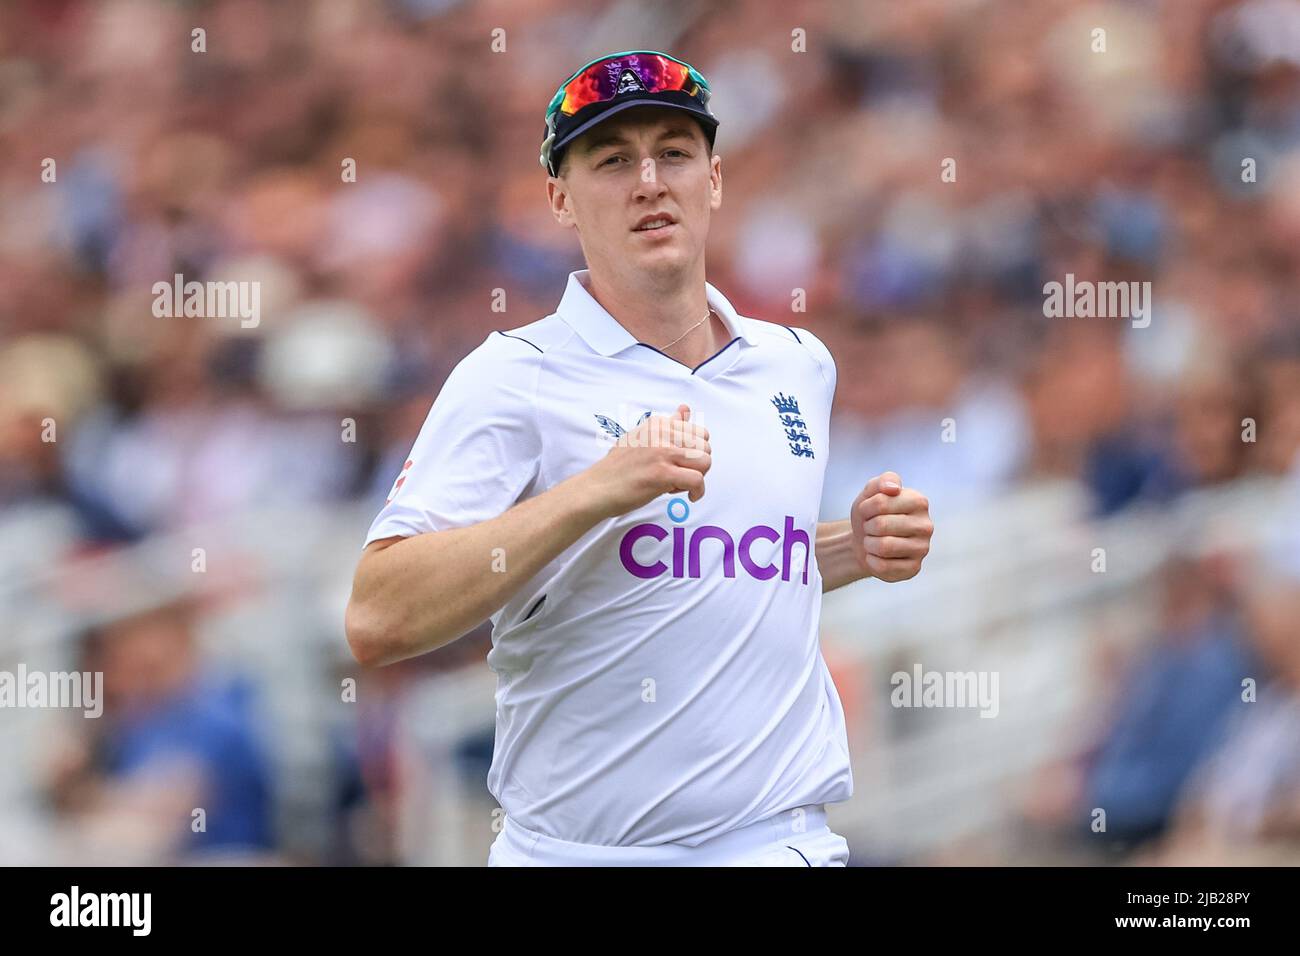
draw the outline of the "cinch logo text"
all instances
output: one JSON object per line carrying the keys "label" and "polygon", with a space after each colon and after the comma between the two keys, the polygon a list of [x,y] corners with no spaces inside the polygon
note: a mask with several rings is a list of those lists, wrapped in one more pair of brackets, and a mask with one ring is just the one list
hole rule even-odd
{"label": "cinch logo text", "polygon": [[[672,498],[668,504],[668,518],[676,525],[669,530],[655,523],[638,524],[626,532],[620,543],[619,552],[621,563],[627,571],[639,578],[652,579],[670,572],[673,578],[701,578],[701,552],[705,540],[720,542],[724,577],[735,578],[737,561],[750,576],[759,580],[769,580],[779,573],[783,581],[791,581],[791,571],[801,572],[801,583],[807,585],[812,543],[808,532],[795,527],[793,516],[785,515],[783,531],[761,524],[747,529],[737,542],[727,530],[715,525],[702,525],[690,531],[680,525],[689,514],[689,506],[683,498]],[[647,537],[661,542],[672,536],[671,568],[663,559],[645,563],[634,556],[634,547]],[[781,544],[781,568],[771,563],[759,564],[751,555],[752,544],[759,539]],[[802,545],[802,553],[795,559],[795,545]]]}

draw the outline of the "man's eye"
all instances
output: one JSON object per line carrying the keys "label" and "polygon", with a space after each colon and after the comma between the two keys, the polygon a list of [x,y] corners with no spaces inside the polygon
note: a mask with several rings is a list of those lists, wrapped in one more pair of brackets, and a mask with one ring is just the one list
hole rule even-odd
{"label": "man's eye", "polygon": [[623,158],[619,155],[615,155],[609,157],[603,161],[598,165],[603,166],[607,165],[612,162],[621,160]]}
{"label": "man's eye", "polygon": [[675,154],[678,156],[683,157],[687,155],[683,150],[674,148],[665,151],[665,154]]}

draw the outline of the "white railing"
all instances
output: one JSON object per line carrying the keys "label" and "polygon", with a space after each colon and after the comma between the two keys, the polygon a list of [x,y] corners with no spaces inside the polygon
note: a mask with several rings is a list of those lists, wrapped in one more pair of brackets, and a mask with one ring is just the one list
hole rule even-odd
{"label": "white railing", "polygon": [[[208,670],[236,670],[254,679],[259,693],[259,723],[273,765],[277,821],[286,849],[309,859],[323,853],[331,840],[329,806],[335,792],[335,744],[348,738],[356,709],[341,699],[341,676],[362,676],[343,638],[342,617],[351,577],[371,513],[350,506],[333,510],[265,510],[150,538],[137,545],[90,557],[75,557],[72,529],[58,512],[0,517],[0,670],[13,671],[20,660],[30,670],[75,670],[77,638],[83,629],[129,609],[154,606],[183,593],[207,599],[197,636]],[[58,825],[45,806],[40,786],[49,732],[58,721],[85,719],[54,709],[0,710],[0,839],[0,862],[44,862]],[[21,556],[33,547],[42,551],[39,563],[24,561]],[[195,571],[195,548],[203,549],[201,571]]]}
{"label": "white railing", "polygon": [[[865,718],[850,728],[856,779],[855,798],[831,809],[832,823],[876,857],[912,859],[966,837],[991,835],[1014,825],[1026,777],[1045,761],[1073,750],[1094,729],[1078,722],[1096,711],[1087,697],[1097,691],[1087,671],[1097,637],[1131,648],[1152,638],[1158,609],[1151,577],[1175,551],[1194,554],[1222,548],[1247,552],[1270,547],[1293,513],[1289,490],[1276,481],[1256,480],[1187,496],[1173,509],[1128,513],[1103,521],[1086,521],[1077,491],[1068,486],[1042,487],[950,523],[937,534],[924,574],[902,586],[860,586],[827,596],[823,617],[825,646],[843,666],[871,676]],[[996,718],[986,720],[971,710],[900,711],[890,704],[890,674],[920,665],[927,671],[985,671],[999,674],[999,708]]]}

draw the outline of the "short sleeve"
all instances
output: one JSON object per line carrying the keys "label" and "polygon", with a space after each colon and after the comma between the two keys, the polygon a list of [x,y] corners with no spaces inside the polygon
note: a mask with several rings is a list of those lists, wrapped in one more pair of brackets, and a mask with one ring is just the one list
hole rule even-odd
{"label": "short sleeve", "polygon": [[535,404],[536,386],[542,352],[528,341],[495,332],[455,367],[438,395],[383,508],[371,524],[364,544],[387,537],[407,536],[471,525],[499,516],[516,503],[538,474],[541,452]]}
{"label": "short sleeve", "polygon": [[828,386],[828,401],[833,399],[837,378],[837,369],[833,358],[829,350],[819,338],[806,329],[799,328],[793,330],[801,343],[810,351],[820,366],[822,374]]}

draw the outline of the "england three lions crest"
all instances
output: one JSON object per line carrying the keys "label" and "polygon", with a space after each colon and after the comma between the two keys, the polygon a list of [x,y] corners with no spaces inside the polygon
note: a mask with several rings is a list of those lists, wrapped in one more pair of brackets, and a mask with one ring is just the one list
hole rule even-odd
{"label": "england three lions crest", "polygon": [[798,457],[815,458],[811,438],[807,432],[807,427],[801,415],[797,399],[779,392],[772,399],[792,455]]}

